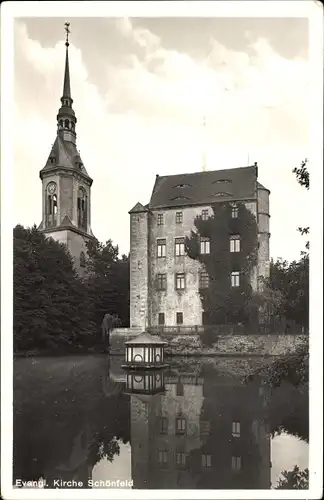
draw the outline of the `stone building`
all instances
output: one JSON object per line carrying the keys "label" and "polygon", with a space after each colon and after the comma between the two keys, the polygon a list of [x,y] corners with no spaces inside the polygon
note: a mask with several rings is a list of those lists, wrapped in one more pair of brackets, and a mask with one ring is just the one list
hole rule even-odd
{"label": "stone building", "polygon": [[88,174],[83,163],[76,145],[76,127],[77,119],[72,106],[73,102],[71,95],[68,48],[70,44],[66,39],[66,53],[63,92],[61,103],[57,116],[57,135],[46,163],[39,173],[42,183],[42,221],[39,228],[42,232],[60,242],[66,244],[75,264],[77,270],[80,275],[84,274],[86,254],[87,250],[86,243],[89,239],[94,238],[91,228],[91,186],[93,181]]}
{"label": "stone building", "polygon": [[[175,371],[165,376],[165,394],[132,394],[130,398],[132,467],[132,478],[136,489],[270,489],[271,458],[270,453],[271,436],[261,418],[264,396],[258,383],[248,386],[241,383],[241,379],[230,374],[216,372],[208,377],[203,377],[188,367],[180,373]],[[138,372],[134,377],[139,380],[142,374]]]}
{"label": "stone building", "polygon": [[[138,202],[130,212],[130,327],[144,329],[148,327],[183,325],[187,326],[202,325],[203,312],[199,291],[201,284],[206,277],[199,262],[188,257],[185,253],[184,241],[194,227],[194,218],[199,215],[207,219],[212,213],[212,205],[218,202],[232,202],[232,217],[238,216],[234,203],[243,203],[255,215],[258,226],[258,248],[257,263],[251,275],[251,284],[254,290],[258,289],[260,276],[269,276],[269,197],[270,191],[258,182],[258,166],[253,166],[224,170],[165,176],[157,176],[150,201],[146,206]],[[210,253],[209,240],[200,239],[200,252]],[[232,241],[230,251],[239,251],[239,242]],[[231,276],[232,287],[239,285],[239,277]]]}

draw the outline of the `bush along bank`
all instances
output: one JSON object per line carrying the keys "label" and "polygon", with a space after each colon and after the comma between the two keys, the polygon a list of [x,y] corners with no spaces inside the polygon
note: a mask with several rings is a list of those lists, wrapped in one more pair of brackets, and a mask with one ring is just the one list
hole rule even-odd
{"label": "bush along bank", "polygon": [[201,336],[197,335],[177,335],[172,337],[165,335],[161,337],[169,343],[165,348],[166,355],[181,356],[209,356],[213,355],[226,356],[279,356],[294,349],[300,345],[306,340],[303,336],[285,335],[218,335],[217,340],[210,345],[205,345]]}

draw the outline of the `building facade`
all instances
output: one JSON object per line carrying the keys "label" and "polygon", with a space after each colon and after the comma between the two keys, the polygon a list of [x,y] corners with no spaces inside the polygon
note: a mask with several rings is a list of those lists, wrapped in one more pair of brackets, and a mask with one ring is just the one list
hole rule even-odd
{"label": "building facade", "polygon": [[[271,470],[270,443],[271,437],[262,419],[264,396],[258,383],[247,385],[242,385],[240,378],[227,374],[211,373],[204,377],[188,367],[178,372],[169,373],[164,376],[165,393],[152,395],[144,394],[131,394],[130,401],[132,465],[132,478],[136,489],[269,489]],[[139,371],[134,377],[139,381],[142,375]]]}
{"label": "building facade", "polygon": [[[185,254],[185,237],[189,236],[194,227],[194,220],[199,215],[206,219],[213,213],[212,206],[218,202],[231,202],[235,215],[235,203],[243,203],[254,214],[258,227],[258,240],[257,263],[251,275],[251,285],[254,290],[259,289],[259,276],[269,276],[269,197],[270,191],[258,182],[258,166],[253,166],[234,169],[165,176],[157,176],[149,204],[144,206],[138,202],[130,212],[130,326],[144,329],[148,327],[182,325],[187,326],[202,325],[203,311],[199,291],[200,283],[204,276],[201,264]],[[202,252],[209,253],[210,247],[208,240],[200,242]],[[233,251],[237,250],[233,241]]]}
{"label": "building facade", "polygon": [[76,145],[76,126],[77,120],[73,107],[73,100],[71,96],[68,47],[69,43],[67,38],[66,43],[66,53],[63,92],[61,103],[57,116],[57,135],[49,156],[44,167],[40,170],[40,178],[42,182],[42,220],[39,229],[48,236],[66,245],[73,259],[78,273],[83,276],[85,270],[85,263],[87,252],[86,243],[89,239],[94,238],[91,228],[91,188],[93,181],[88,174],[83,163]]}

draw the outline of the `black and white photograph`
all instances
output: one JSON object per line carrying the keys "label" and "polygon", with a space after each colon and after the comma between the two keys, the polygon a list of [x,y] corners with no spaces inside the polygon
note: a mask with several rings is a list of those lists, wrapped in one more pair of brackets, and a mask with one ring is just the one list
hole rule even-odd
{"label": "black and white photograph", "polygon": [[319,1],[256,2],[5,2],[1,14],[1,182],[2,496],[6,499],[35,498],[257,498],[322,498],[322,333],[323,100],[323,7]]}

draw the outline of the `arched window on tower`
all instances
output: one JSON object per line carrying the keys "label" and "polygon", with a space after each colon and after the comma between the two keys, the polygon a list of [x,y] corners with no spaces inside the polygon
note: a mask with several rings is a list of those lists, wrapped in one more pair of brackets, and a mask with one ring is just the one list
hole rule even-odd
{"label": "arched window on tower", "polygon": [[65,128],[69,128],[69,120],[67,119],[65,119]]}
{"label": "arched window on tower", "polygon": [[59,125],[62,129],[63,127],[63,121],[61,118],[59,121]]}
{"label": "arched window on tower", "polygon": [[53,183],[50,184],[49,191],[47,192],[51,193],[47,195],[46,212],[46,226],[49,227],[55,227],[57,224],[57,211],[58,213],[57,195],[51,192],[56,189],[55,188]]}
{"label": "arched window on tower", "polygon": [[78,191],[77,209],[78,221],[78,227],[84,230],[87,230],[87,197],[84,188],[80,187]]}

